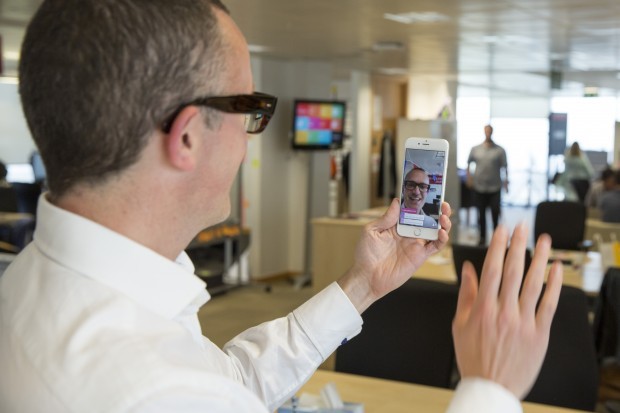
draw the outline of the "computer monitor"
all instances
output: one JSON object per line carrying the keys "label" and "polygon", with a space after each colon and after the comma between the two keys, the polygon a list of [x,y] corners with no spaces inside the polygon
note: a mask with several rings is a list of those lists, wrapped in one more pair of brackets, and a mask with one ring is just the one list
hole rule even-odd
{"label": "computer monitor", "polygon": [[293,149],[304,150],[325,150],[342,148],[344,135],[346,104],[342,101],[322,100],[298,99],[294,101],[293,116],[292,145]]}

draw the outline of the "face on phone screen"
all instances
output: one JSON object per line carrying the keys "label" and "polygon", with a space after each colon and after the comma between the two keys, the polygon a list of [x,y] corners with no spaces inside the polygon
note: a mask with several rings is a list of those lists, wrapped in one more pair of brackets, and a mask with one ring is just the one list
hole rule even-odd
{"label": "face on phone screen", "polygon": [[438,228],[439,213],[442,200],[443,188],[443,177],[445,161],[445,151],[418,149],[406,148],[401,195],[400,224],[434,229]]}

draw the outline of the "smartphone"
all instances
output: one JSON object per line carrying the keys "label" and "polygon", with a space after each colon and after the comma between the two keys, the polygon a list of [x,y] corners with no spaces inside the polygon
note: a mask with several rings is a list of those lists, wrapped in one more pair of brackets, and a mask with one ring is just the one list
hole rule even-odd
{"label": "smartphone", "polygon": [[400,210],[400,215],[397,227],[397,233],[402,236],[432,240],[437,240],[440,227],[439,218],[444,197],[447,172],[447,164],[449,148],[449,142],[443,139],[435,139],[411,137],[406,140],[404,162],[401,175]]}

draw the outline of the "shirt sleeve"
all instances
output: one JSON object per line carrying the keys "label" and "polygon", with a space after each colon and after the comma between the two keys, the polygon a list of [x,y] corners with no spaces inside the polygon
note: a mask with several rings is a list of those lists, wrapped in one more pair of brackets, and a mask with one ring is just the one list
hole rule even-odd
{"label": "shirt sleeve", "polygon": [[479,378],[465,378],[459,383],[446,413],[522,413],[522,408],[519,400],[510,392],[502,386],[492,381]]}
{"label": "shirt sleeve", "polygon": [[502,163],[501,167],[505,168],[507,171],[507,156],[506,152],[502,147],[502,159],[501,161]]}
{"label": "shirt sleeve", "polygon": [[194,389],[190,387],[181,387],[161,390],[152,396],[127,409],[127,413],[165,413],[172,412],[195,413],[269,413],[266,408],[257,397],[238,384],[232,383],[224,389],[221,383],[217,382],[217,388],[210,391],[204,389]]}
{"label": "shirt sleeve", "polygon": [[334,282],[287,316],[247,330],[236,337],[223,347],[229,357],[232,377],[241,382],[264,402],[270,411],[274,410],[288,399],[307,381],[322,362],[341,344],[358,334],[361,330],[362,318],[338,284]]}
{"label": "shirt sleeve", "polygon": [[581,153],[583,154],[581,155],[583,160],[584,166],[588,175],[588,178],[591,179],[595,176],[595,172],[593,167],[588,157],[585,153]]}
{"label": "shirt sleeve", "polygon": [[472,162],[475,162],[474,149],[473,147],[470,151],[467,162],[468,163],[468,167]]}

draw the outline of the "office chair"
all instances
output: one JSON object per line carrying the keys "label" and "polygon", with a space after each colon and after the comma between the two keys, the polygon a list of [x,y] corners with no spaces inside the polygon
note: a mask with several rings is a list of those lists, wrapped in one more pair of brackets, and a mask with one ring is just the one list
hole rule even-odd
{"label": "office chair", "polygon": [[410,279],[402,286],[375,303],[362,314],[364,322],[362,333],[336,350],[335,371],[447,388],[451,387],[451,379],[455,364],[451,327],[456,308],[458,289],[457,285],[421,279]]}
{"label": "office chair", "polygon": [[[460,284],[463,265],[466,260],[472,262],[479,278],[481,276],[483,264],[487,253],[488,247],[484,246],[479,246],[459,244],[452,244],[452,254],[458,282]],[[530,249],[526,249],[525,260],[524,273],[527,273],[532,260]]]}
{"label": "office chair", "polygon": [[18,202],[16,190],[11,186],[7,187],[0,187],[0,212],[18,212]]}
{"label": "office chair", "polygon": [[525,399],[526,401],[547,404],[579,410],[594,411],[597,399],[599,373],[594,342],[588,316],[589,307],[584,290],[568,286],[563,286],[560,295],[558,306],[552,323],[548,349],[539,375],[532,389]]}
{"label": "office chair", "polygon": [[608,410],[615,412],[620,412],[618,405],[612,407],[607,404],[614,400],[620,400],[620,268],[610,267],[605,274],[600,290],[595,303],[593,329],[595,344],[600,371],[599,401],[605,404]]}
{"label": "office chair", "polygon": [[593,327],[598,358],[600,362],[608,358],[612,358],[617,359],[620,363],[620,268],[610,267],[605,274],[599,293],[596,300]]}
{"label": "office chair", "polygon": [[17,212],[28,213],[36,215],[36,211],[39,197],[42,192],[41,185],[36,183],[12,183],[17,197]]}
{"label": "office chair", "polygon": [[571,250],[582,250],[588,246],[584,241],[586,214],[586,208],[584,204],[576,202],[564,201],[544,201],[537,205],[536,209],[534,229],[534,241],[536,241],[541,234],[546,233],[550,235],[552,239],[552,248],[556,249]]}

